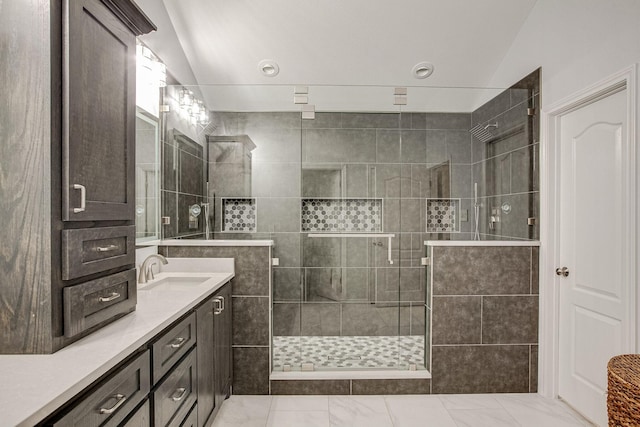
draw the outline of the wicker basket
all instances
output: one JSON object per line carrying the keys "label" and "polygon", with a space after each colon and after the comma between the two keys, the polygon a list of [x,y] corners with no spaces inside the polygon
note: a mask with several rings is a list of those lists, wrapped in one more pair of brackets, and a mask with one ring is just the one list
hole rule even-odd
{"label": "wicker basket", "polygon": [[607,403],[609,427],[615,427],[640,426],[640,354],[631,354],[629,355],[621,355],[613,357],[608,364],[608,388]]}

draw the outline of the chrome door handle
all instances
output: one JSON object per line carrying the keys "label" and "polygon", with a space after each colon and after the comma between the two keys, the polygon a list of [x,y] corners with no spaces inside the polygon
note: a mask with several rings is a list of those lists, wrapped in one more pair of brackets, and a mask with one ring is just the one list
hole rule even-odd
{"label": "chrome door handle", "polygon": [[109,302],[114,300],[120,297],[121,295],[122,294],[118,293],[115,292],[110,295],[106,297],[100,297],[99,300],[101,302]]}
{"label": "chrome door handle", "polygon": [[563,267],[561,268],[556,268],[555,272],[557,276],[569,277],[569,271],[567,267]]}
{"label": "chrome door handle", "polygon": [[78,184],[74,184],[73,187],[76,190],[80,190],[81,198],[81,204],[79,208],[74,208],[73,211],[75,213],[79,213],[85,211],[86,207],[86,187],[82,185]]}
{"label": "chrome door handle", "polygon": [[110,408],[100,408],[99,411],[100,414],[111,414],[115,412],[119,407],[123,405],[127,398],[125,395],[120,394],[116,394],[112,396],[112,397],[116,399],[116,403]]}
{"label": "chrome door handle", "polygon": [[177,389],[176,389],[174,393],[171,397],[171,401],[172,400],[175,402],[181,401],[185,396],[187,393],[187,389],[182,387]]}
{"label": "chrome door handle", "polygon": [[187,341],[187,339],[183,337],[178,337],[168,344],[169,347],[176,349],[182,347]]}

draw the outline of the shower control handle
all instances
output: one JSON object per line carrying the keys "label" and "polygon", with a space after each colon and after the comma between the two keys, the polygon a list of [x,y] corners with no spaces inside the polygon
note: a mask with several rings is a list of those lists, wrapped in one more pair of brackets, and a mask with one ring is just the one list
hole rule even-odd
{"label": "shower control handle", "polygon": [[556,268],[555,272],[557,276],[568,277],[569,275],[569,271],[567,267],[561,267],[563,268],[558,267],[560,268]]}

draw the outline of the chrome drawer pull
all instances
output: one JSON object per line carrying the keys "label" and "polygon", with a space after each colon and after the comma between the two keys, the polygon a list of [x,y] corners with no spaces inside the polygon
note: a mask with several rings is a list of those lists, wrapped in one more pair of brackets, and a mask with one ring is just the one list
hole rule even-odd
{"label": "chrome drawer pull", "polygon": [[216,315],[220,314],[223,310],[224,309],[222,297],[218,296],[213,298],[214,304],[215,304],[214,315]]}
{"label": "chrome drawer pull", "polygon": [[176,349],[182,347],[187,341],[187,339],[183,337],[178,337],[168,344],[169,347]]}
{"label": "chrome drawer pull", "polygon": [[120,297],[121,295],[122,294],[118,293],[115,292],[110,295],[106,297],[100,297],[99,300],[101,302],[109,302],[114,300]]}
{"label": "chrome drawer pull", "polygon": [[120,394],[116,394],[111,397],[116,399],[116,403],[110,408],[100,408],[99,411],[100,414],[111,414],[115,412],[119,407],[123,405],[127,398],[125,395]]}
{"label": "chrome drawer pull", "polygon": [[74,208],[73,211],[75,213],[79,213],[85,211],[86,207],[86,187],[82,185],[78,184],[74,184],[73,187],[76,190],[80,190],[81,194],[81,204],[80,208]]}
{"label": "chrome drawer pull", "polygon": [[110,246],[102,247],[97,247],[96,246],[95,251],[100,252],[107,252],[112,251],[117,249],[119,247],[116,245],[108,245]]}
{"label": "chrome drawer pull", "polygon": [[185,396],[187,393],[187,389],[182,387],[177,389],[176,389],[174,393],[171,397],[171,401],[172,399],[174,402],[178,402],[182,400]]}

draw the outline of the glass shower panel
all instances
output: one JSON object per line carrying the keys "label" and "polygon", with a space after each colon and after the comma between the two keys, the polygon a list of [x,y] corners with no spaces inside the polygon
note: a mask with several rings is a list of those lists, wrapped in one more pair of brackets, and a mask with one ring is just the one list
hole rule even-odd
{"label": "glass shower panel", "polygon": [[301,338],[304,369],[323,370],[346,369],[396,369],[400,367],[398,340],[400,328],[400,251],[398,236],[401,213],[400,199],[401,169],[397,158],[400,153],[400,116],[393,102],[393,89],[376,87],[324,87],[309,87],[309,102],[315,105],[315,118],[302,120],[301,247],[303,293],[301,301]]}

